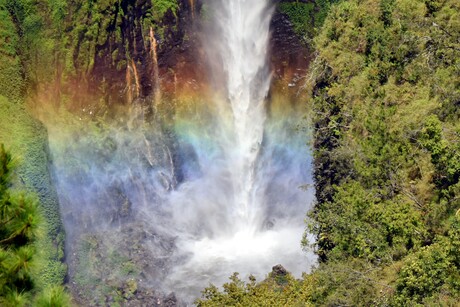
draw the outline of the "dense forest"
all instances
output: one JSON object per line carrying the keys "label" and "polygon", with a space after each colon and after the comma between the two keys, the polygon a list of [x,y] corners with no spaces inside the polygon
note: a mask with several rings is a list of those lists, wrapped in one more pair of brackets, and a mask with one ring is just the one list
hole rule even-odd
{"label": "dense forest", "polygon": [[[275,266],[265,280],[243,280],[236,272],[223,287],[209,286],[195,303],[200,306],[457,306],[460,298],[460,2],[456,0],[318,0],[313,1],[277,1],[277,12],[289,19],[291,27],[309,52],[310,61],[301,96],[310,111],[316,201],[306,220],[306,233],[302,245],[304,249],[314,249],[319,264],[298,280],[281,266]],[[179,84],[192,76],[197,80],[204,69],[187,58],[196,53],[193,23],[194,18],[206,19],[209,11],[198,1],[152,0],[100,0],[70,1],[0,0],[0,145],[0,176],[0,306],[71,306],[71,296],[65,288],[66,268],[64,250],[65,235],[60,217],[57,195],[52,183],[52,161],[48,147],[47,132],[40,120],[54,121],[43,110],[53,110],[53,116],[74,116],[94,121],[96,117],[114,116],[116,106],[138,99],[145,105],[161,81],[148,79],[159,69],[166,90],[163,98],[166,104],[171,102]],[[145,61],[157,40],[162,43],[158,50],[159,68]],[[315,241],[308,240],[308,234],[314,234]],[[128,71],[137,74],[128,80]]]}

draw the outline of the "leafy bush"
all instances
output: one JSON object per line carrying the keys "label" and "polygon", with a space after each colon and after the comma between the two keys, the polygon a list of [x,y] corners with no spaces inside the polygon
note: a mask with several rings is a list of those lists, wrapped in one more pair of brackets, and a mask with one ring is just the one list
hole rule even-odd
{"label": "leafy bush", "polygon": [[62,306],[63,307],[70,306],[70,297],[61,286],[56,286],[44,289],[37,297],[35,300],[34,306],[41,307],[58,307]]}
{"label": "leafy bush", "polygon": [[213,285],[205,289],[202,293],[202,298],[195,302],[198,307],[225,306],[306,306],[313,306],[309,300],[313,284],[297,280],[280,266],[275,266],[274,269],[264,281],[257,283],[255,277],[249,276],[249,282],[245,282],[238,277],[238,273],[234,273],[230,278],[230,282],[224,284],[222,291]]}

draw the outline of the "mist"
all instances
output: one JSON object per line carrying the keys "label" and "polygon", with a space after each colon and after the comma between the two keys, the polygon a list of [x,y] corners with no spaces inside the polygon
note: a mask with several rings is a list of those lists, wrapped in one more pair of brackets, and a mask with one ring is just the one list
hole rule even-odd
{"label": "mist", "polygon": [[[131,107],[127,117],[108,120],[103,123],[72,123],[64,127],[57,125],[49,127],[51,153],[54,159],[54,175],[67,235],[67,250],[71,280],[79,276],[79,258],[79,242],[97,233],[102,246],[110,246],[134,261],[141,273],[134,275],[140,285],[160,289],[166,293],[173,292],[182,300],[189,303],[200,296],[200,291],[211,283],[221,286],[234,271],[246,278],[251,274],[261,281],[274,265],[281,264],[298,278],[302,272],[308,271],[315,261],[313,253],[303,251],[300,243],[305,229],[304,218],[313,201],[313,190],[302,188],[312,184],[311,154],[307,145],[308,133],[298,128],[306,125],[301,109],[285,101],[281,112],[268,112],[271,101],[268,97],[271,82],[270,65],[268,61],[271,16],[274,8],[267,1],[253,0],[205,1],[212,17],[203,27],[203,43],[209,53],[209,76],[215,92],[204,97],[207,114],[189,114],[175,117],[169,125],[146,121],[137,116],[140,107]],[[132,241],[141,246],[134,248],[129,246]]]}

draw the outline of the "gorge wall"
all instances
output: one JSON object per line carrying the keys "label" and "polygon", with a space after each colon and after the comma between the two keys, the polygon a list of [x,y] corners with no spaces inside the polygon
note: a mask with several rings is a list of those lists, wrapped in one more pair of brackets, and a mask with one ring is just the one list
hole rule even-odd
{"label": "gorge wall", "polygon": [[[64,19],[68,46],[57,46],[55,81],[39,83],[40,90],[31,108],[48,127],[63,220],[66,225],[70,288],[76,300],[83,305],[111,304],[118,301],[135,305],[145,301],[157,301],[159,305],[178,304],[174,295],[166,295],[172,290],[180,289],[181,299],[190,300],[207,282],[193,278],[202,270],[200,261],[190,266],[185,262],[193,255],[183,238],[185,232],[189,237],[215,230],[219,218],[227,214],[209,201],[215,194],[217,204],[227,191],[214,188],[218,182],[193,183],[205,173],[214,169],[212,157],[219,153],[212,131],[220,117],[214,117],[218,107],[212,102],[223,89],[223,84],[214,82],[209,60],[204,27],[208,27],[213,8],[207,3],[184,1],[169,1],[170,6],[161,13],[154,1],[108,1],[79,6],[69,5],[70,13]],[[270,24],[269,72],[273,75],[268,110],[270,123],[265,132],[263,154],[276,173],[266,172],[272,191],[263,196],[272,198],[272,218],[262,222],[265,228],[276,227],[275,216],[282,223],[283,217],[292,213],[281,196],[292,187],[291,202],[303,207],[310,201],[301,200],[301,190],[297,188],[308,180],[308,155],[303,139],[296,127],[301,121],[301,105],[296,103],[308,62],[308,51],[294,32],[286,16],[276,9]],[[299,237],[289,236],[294,241],[275,239],[286,244],[284,251],[297,250],[303,227],[303,213],[297,215],[299,222]],[[196,219],[210,209],[214,216],[198,225]],[[221,268],[214,267],[207,275],[218,275],[221,269],[227,269],[230,262]],[[176,269],[180,263],[189,272],[186,278]],[[293,180],[282,174],[282,169],[292,171]],[[223,282],[230,273],[225,271],[217,283]],[[296,253],[293,262],[300,262],[303,258]],[[185,210],[178,205],[191,202]],[[258,245],[261,252],[267,246]]]}
{"label": "gorge wall", "polygon": [[[68,279],[70,288],[77,302],[85,305],[110,304],[114,302],[127,302],[134,305],[144,301],[157,301],[159,305],[177,304],[175,297],[163,295],[159,282],[166,277],[172,263],[180,261],[179,256],[171,256],[175,249],[175,238],[163,231],[170,225],[152,226],[143,204],[164,202],[162,191],[173,192],[180,184],[196,175],[201,152],[192,149],[196,144],[191,133],[183,133],[185,128],[197,133],[199,127],[193,127],[185,119],[203,116],[194,123],[210,123],[213,108],[210,104],[212,94],[210,70],[202,29],[209,20],[210,7],[200,1],[182,1],[109,0],[81,2],[46,1],[38,5],[20,1],[0,3],[3,12],[9,22],[5,27],[14,31],[4,37],[6,57],[2,57],[2,77],[10,78],[11,82],[2,82],[2,118],[12,117],[17,126],[2,120],[1,141],[27,156],[20,180],[39,194],[46,216],[50,223],[50,240],[44,249],[50,251],[50,262],[43,275],[51,284],[62,281],[65,269],[61,261],[69,263]],[[294,32],[286,16],[276,9],[270,25],[271,30],[269,59],[272,78],[268,110],[270,118],[274,119],[300,108],[294,107],[308,62],[308,51]],[[303,152],[303,142],[299,139],[293,144],[281,143],[278,153],[284,153],[280,166]],[[62,254],[64,241],[60,218],[65,221],[67,231],[66,254]],[[287,126],[286,122],[272,120],[269,129]],[[58,204],[50,173],[59,193],[62,215],[59,214]],[[40,119],[46,126],[47,132],[29,113]],[[273,227],[273,221],[266,221],[263,227]],[[140,182],[146,178],[153,178],[151,182]],[[28,144],[23,151],[18,144]],[[128,181],[121,177],[129,173]],[[286,140],[286,134],[277,137]]]}
{"label": "gorge wall", "polygon": [[[51,61],[46,78],[36,78],[37,85],[42,88],[38,92],[45,97],[38,99],[47,104],[52,101],[55,107],[62,105],[74,112],[95,116],[110,111],[110,105],[130,104],[136,101],[144,105],[147,109],[152,106],[154,91],[159,90],[169,98],[180,93],[196,93],[205,89],[207,76],[206,46],[201,45],[200,29],[206,20],[209,9],[199,1],[182,0],[178,1],[167,1],[155,8],[155,1],[137,0],[91,2],[85,5],[70,4],[58,9],[58,13],[65,10],[71,12],[52,22],[60,22]],[[284,80],[285,85],[289,84],[297,73],[297,79],[304,73],[308,63],[308,50],[293,31],[286,15],[277,10],[272,20],[271,61],[275,80]],[[31,63],[37,70],[43,68],[43,63]]]}

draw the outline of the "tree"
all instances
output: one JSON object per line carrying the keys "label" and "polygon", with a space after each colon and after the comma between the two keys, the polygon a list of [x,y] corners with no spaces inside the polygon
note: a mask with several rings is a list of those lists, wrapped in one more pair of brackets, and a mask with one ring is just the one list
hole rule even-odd
{"label": "tree", "polygon": [[[35,196],[19,191],[14,191],[12,187],[12,171],[15,163],[10,153],[5,150],[4,146],[0,144],[0,306],[24,306],[30,304],[34,295],[38,292],[37,303],[41,306],[68,306],[69,298],[60,286],[52,289],[41,289],[34,277],[34,270],[39,257],[36,250],[35,243],[41,235],[44,224],[40,213],[38,201]],[[55,303],[50,305],[45,302]]]}
{"label": "tree", "polygon": [[28,195],[21,193],[15,193],[11,191],[11,169],[13,165],[13,161],[11,155],[5,151],[3,144],[0,148],[0,300],[3,304],[18,303],[23,300],[22,296],[33,288],[33,282],[31,276],[31,271],[33,267],[33,260],[35,252],[33,244],[39,233],[40,216],[37,209],[37,203],[36,199]]}

